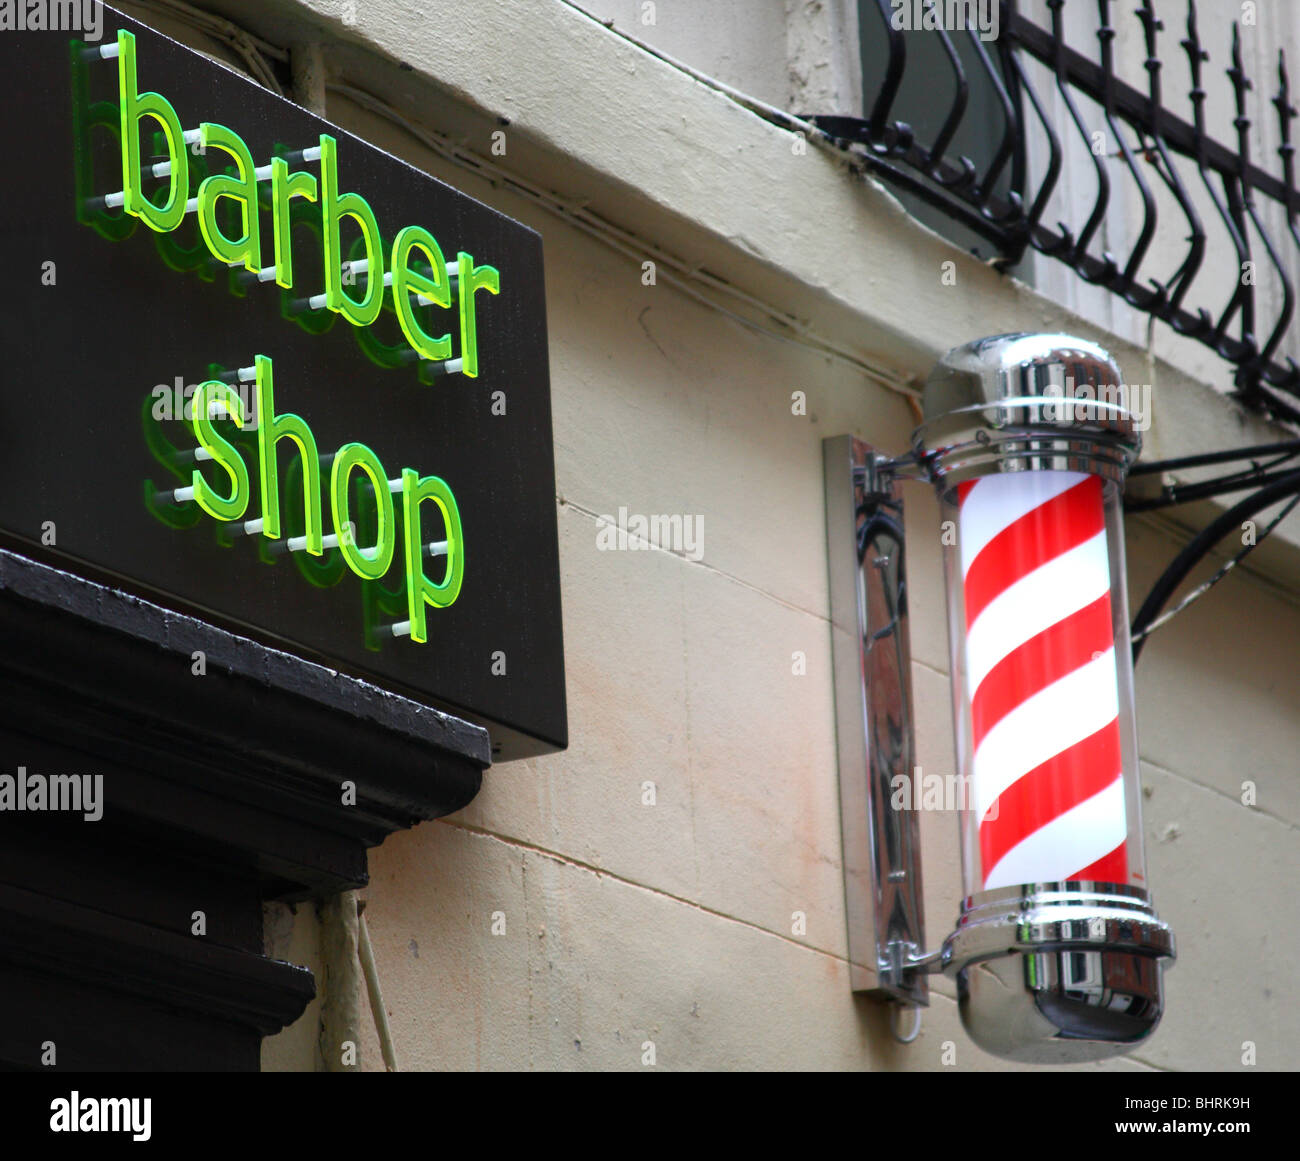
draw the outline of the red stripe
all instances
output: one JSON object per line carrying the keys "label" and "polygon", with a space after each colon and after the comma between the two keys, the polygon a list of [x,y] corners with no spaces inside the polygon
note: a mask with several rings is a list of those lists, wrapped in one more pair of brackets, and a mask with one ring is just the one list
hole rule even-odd
{"label": "red stripe", "polygon": [[959,508],[964,503],[969,493],[974,488],[976,481],[973,480],[962,483],[957,486],[958,503]]}
{"label": "red stripe", "polygon": [[966,624],[969,628],[989,603],[1013,584],[1038,568],[1094,536],[1104,528],[1104,512],[1101,500],[1101,478],[1096,476],[1089,477],[1040,505],[1013,522],[995,536],[976,555],[965,577]]}
{"label": "red stripe", "polygon": [[973,746],[977,749],[989,730],[1009,712],[1049,685],[1093,660],[1095,655],[1107,652],[1114,644],[1110,597],[1106,592],[1095,601],[1032,637],[1001,660],[982,680],[972,699]]}
{"label": "red stripe", "polygon": [[1023,840],[1067,811],[1111,786],[1122,771],[1119,724],[1117,717],[1093,734],[1051,758],[1013,783],[990,806],[979,827],[981,862],[986,877],[1006,853]]}
{"label": "red stripe", "polygon": [[1129,873],[1127,859],[1126,843],[1121,843],[1111,852],[1069,877],[1067,881],[1090,881],[1124,884],[1128,882]]}

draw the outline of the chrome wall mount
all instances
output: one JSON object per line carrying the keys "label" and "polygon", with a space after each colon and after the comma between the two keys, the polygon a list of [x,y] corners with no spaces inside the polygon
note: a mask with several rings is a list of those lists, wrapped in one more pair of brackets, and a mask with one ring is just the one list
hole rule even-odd
{"label": "chrome wall mount", "polygon": [[869,445],[849,435],[824,440],[824,452],[839,775],[851,984],[853,990],[890,998],[909,1005],[928,1005],[928,980],[917,964],[925,940],[918,821],[915,812],[890,809],[893,778],[913,774],[914,754],[902,500],[895,477],[881,470],[888,461]]}

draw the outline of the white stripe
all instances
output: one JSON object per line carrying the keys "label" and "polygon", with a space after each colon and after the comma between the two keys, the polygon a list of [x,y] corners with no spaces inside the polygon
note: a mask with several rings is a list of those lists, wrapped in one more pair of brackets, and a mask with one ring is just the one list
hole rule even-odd
{"label": "white stripe", "polygon": [[960,541],[962,576],[966,576],[975,557],[991,540],[1017,520],[1048,501],[1086,479],[1086,473],[1059,471],[1028,471],[1015,473],[1002,473],[979,479],[968,493],[960,508]]}
{"label": "white stripe", "polygon": [[984,886],[986,890],[1012,885],[1062,881],[1108,854],[1127,839],[1127,828],[1123,777],[1119,776],[1104,790],[1067,811],[1031,834],[1005,854],[986,875]]}
{"label": "white stripe", "polygon": [[971,697],[989,672],[1005,657],[1034,636],[1091,604],[1110,590],[1110,571],[1105,529],[1089,539],[1050,561],[1014,583],[987,604],[968,628],[966,654],[967,684]]}
{"label": "white stripe", "polygon": [[1118,696],[1114,648],[1033,695],[1001,719],[983,738],[973,756],[974,794],[977,817],[981,819],[998,796],[1027,773],[1101,729],[1118,717]]}

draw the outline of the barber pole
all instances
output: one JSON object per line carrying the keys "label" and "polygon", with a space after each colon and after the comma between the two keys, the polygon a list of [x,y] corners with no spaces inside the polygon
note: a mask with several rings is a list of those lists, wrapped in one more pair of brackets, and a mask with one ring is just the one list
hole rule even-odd
{"label": "barber pole", "polygon": [[966,627],[967,683],[973,753],[973,792],[984,890],[1023,883],[1085,880],[1127,882],[1125,809],[1110,569],[1100,477],[1075,471],[1033,471],[993,475],[959,485],[959,540]]}
{"label": "barber pole", "polygon": [[1015,1060],[1063,1063],[1100,1058],[1142,1041],[1154,1030],[1163,1009],[1161,967],[1173,958],[1173,936],[1152,908],[1145,883],[1135,706],[1126,591],[1122,497],[1125,475],[1140,450],[1139,423],[1117,395],[1121,371],[1103,349],[1072,336],[1021,334],[985,338],[948,352],[926,381],[925,422],[913,436],[914,455],[937,490],[941,520],[957,534],[944,540],[957,773],[970,787],[968,807],[961,811],[964,895],[956,927],[941,949],[942,968],[955,977],[962,1020],[971,1036],[987,1050]]}

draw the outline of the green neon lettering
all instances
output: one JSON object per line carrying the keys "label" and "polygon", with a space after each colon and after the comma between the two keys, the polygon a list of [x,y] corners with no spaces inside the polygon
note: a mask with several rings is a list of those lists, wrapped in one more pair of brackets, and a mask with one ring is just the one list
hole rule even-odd
{"label": "green neon lettering", "polygon": [[316,443],[310,428],[300,416],[290,413],[276,416],[274,408],[273,366],[270,357],[259,355],[255,357],[258,417],[259,473],[262,501],[263,536],[272,539],[280,538],[279,489],[277,453],[278,440],[288,438],[297,444],[302,459],[306,547],[308,554],[319,556],[324,552],[323,543],[319,461]]}
{"label": "green neon lettering", "polygon": [[[247,145],[234,130],[207,122],[200,129],[202,144],[222,150],[234,159],[237,173],[203,175],[201,159],[189,160],[181,124],[171,104],[158,92],[138,92],[136,45],[131,32],[119,31],[119,116],[116,122],[123,164],[123,217],[144,220],[158,234],[169,234],[183,223],[191,178],[198,182],[196,222],[208,254],[231,267],[228,285],[232,293],[243,297],[248,287],[232,269],[240,265],[252,273],[262,268],[259,209],[272,211],[277,286],[285,293],[294,287],[292,231],[296,223],[320,230],[325,282],[325,311],[301,311],[285,294],[281,312],[311,334],[328,330],[339,313],[362,332],[358,337],[368,357],[385,367],[400,366],[399,349],[366,334],[389,304],[394,308],[405,343],[420,357],[417,369],[421,382],[432,382],[433,363],[447,360],[455,354],[450,334],[430,335],[420,309],[450,309],[452,296],[458,299],[461,371],[467,378],[478,378],[477,293],[500,294],[500,273],[493,265],[476,266],[472,254],[459,251],[455,284],[447,275],[446,260],[434,236],[422,227],[406,226],[388,251],[373,210],[360,193],[339,193],[338,142],[328,134],[320,135],[320,177],[291,170],[283,157],[271,159],[269,189],[261,189]],[[171,162],[166,204],[155,204],[142,190],[140,131],[143,119],[151,118],[161,130],[154,134]],[[344,288],[342,219],[351,217],[360,230],[349,249],[365,257],[364,294],[356,300]],[[175,268],[194,269],[208,281],[215,275],[202,246],[162,253]],[[237,238],[228,236],[217,223],[218,207],[223,197],[236,203],[243,230]],[[79,214],[107,236],[120,236],[112,218],[102,211],[78,210]],[[316,222],[300,216],[294,198],[321,206]],[[386,303],[383,283],[386,261],[391,261],[393,297]],[[84,81],[73,80],[79,114],[86,100]],[[410,255],[417,250],[428,258],[430,269],[413,268]],[[78,141],[84,137],[84,119],[79,124]]]}
{"label": "green neon lettering", "polygon": [[[320,192],[323,220],[323,246],[326,305],[328,309],[341,314],[356,327],[370,326],[379,317],[383,299],[384,254],[376,217],[365,199],[356,193],[338,194],[337,143],[330,135],[320,135]],[[359,303],[345,293],[342,286],[342,255],[340,243],[340,224],[343,217],[352,217],[361,228],[367,258],[366,294]]]}
{"label": "green neon lettering", "polygon": [[[428,231],[418,226],[408,225],[399,232],[394,242],[392,254],[392,297],[402,331],[412,348],[424,359],[445,360],[451,356],[452,342],[450,332],[436,339],[428,335],[418,324],[410,295],[414,293],[443,308],[450,308],[450,294],[444,257],[437,241]],[[422,251],[432,267],[432,278],[411,270],[409,264],[410,253],[417,249]]]}
{"label": "green neon lettering", "polygon": [[390,634],[381,630],[406,615],[408,605],[404,572],[399,572],[394,587],[390,588],[381,581],[366,581],[361,584],[362,604],[362,614],[365,648],[372,652],[380,652],[395,639]]}
{"label": "green neon lettering", "polygon": [[[289,289],[281,287],[279,291],[282,318],[290,321],[308,334],[317,335],[329,332],[338,321],[338,316],[330,311],[302,311],[295,308],[293,295]],[[296,231],[306,231],[317,245],[315,249],[319,250],[322,235],[320,215],[303,202],[290,202],[291,217],[290,237]],[[367,331],[358,331],[359,335]]]}
{"label": "green neon lettering", "polygon": [[[360,351],[375,365],[386,369],[411,363],[413,351],[396,321],[396,311],[390,296],[384,295],[381,299],[381,312],[375,323],[368,327],[352,329],[352,334]],[[359,236],[353,240],[345,259],[357,259],[365,256],[364,239]],[[381,235],[381,247],[387,255],[391,253],[391,248]],[[394,314],[394,326],[388,327],[384,314]],[[390,334],[395,338],[394,343],[385,341]],[[335,317],[327,311],[322,313],[331,320]]]}
{"label": "green neon lettering", "polygon": [[[143,221],[156,232],[165,233],[175,229],[184,218],[189,186],[187,155],[183,140],[183,131],[177,114],[165,97],[155,92],[138,93],[135,39],[130,32],[121,29],[118,34],[119,58],[120,131],[123,174],[124,212]],[[169,199],[161,206],[157,206],[146,197],[142,188],[142,168],[139,139],[139,123],[143,117],[150,117],[160,125],[166,142],[170,167]]]}
{"label": "green neon lettering", "polygon": [[[457,503],[449,486],[440,477],[420,477],[414,469],[406,468],[402,471],[403,489],[404,545],[411,642],[422,643],[426,641],[426,604],[439,608],[449,607],[457,598],[462,585],[464,566],[463,534]],[[440,510],[446,528],[447,564],[443,580],[436,584],[424,575],[423,566],[424,541],[421,534],[420,504],[431,500]]]}
{"label": "green neon lettering", "polygon": [[[247,146],[239,135],[225,126],[205,122],[200,125],[202,147],[220,149],[233,157],[239,171],[238,176],[218,174],[207,177],[199,187],[197,195],[197,212],[201,233],[212,255],[226,265],[238,263],[254,273],[260,268],[260,243],[257,214],[258,192],[254,172],[255,165]],[[239,205],[242,234],[238,239],[227,238],[221,231],[216,220],[216,207],[220,198],[229,198]]]}
{"label": "green neon lettering", "polygon": [[[335,549],[326,549],[322,556],[314,557],[305,552],[296,552],[289,554],[299,575],[315,588],[329,588],[339,584],[349,572],[343,555]],[[287,538],[304,535],[305,512],[295,505],[285,511],[282,523],[282,533]],[[300,456],[292,456],[284,476],[284,487],[287,494],[294,495],[302,486],[302,462]],[[258,538],[259,554],[265,562],[274,565],[282,561],[283,557],[268,551],[271,543],[266,538]]]}
{"label": "green neon lettering", "polygon": [[[390,567],[395,551],[394,506],[383,465],[374,452],[361,443],[352,442],[344,445],[336,453],[331,472],[331,504],[334,523],[342,553],[349,567],[364,580],[376,580],[384,576]],[[363,549],[354,543],[349,532],[350,522],[348,487],[350,474],[354,467],[359,469],[368,477],[377,502],[377,532],[375,546],[370,550]]]}
{"label": "green neon lettering", "polygon": [[480,290],[486,290],[494,295],[499,294],[500,287],[498,270],[491,266],[475,267],[472,256],[462,251],[458,255],[459,269],[458,292],[460,316],[462,372],[467,377],[478,377],[478,363],[475,295]]}
{"label": "green neon lettering", "polygon": [[271,161],[273,222],[275,252],[276,284],[285,289],[293,288],[293,274],[291,236],[292,216],[290,210],[290,199],[296,196],[310,202],[316,202],[318,194],[317,180],[312,174],[304,172],[290,172],[287,162],[282,158],[275,158]]}
{"label": "green neon lettering", "polygon": [[232,489],[228,497],[222,495],[209,485],[197,467],[192,472],[194,498],[201,509],[218,520],[231,521],[241,518],[246,510],[250,499],[249,478],[246,466],[238,450],[215,430],[211,413],[213,402],[223,404],[226,419],[238,428],[243,428],[242,403],[238,392],[228,385],[216,380],[209,380],[201,384],[195,394],[191,422],[199,446],[206,450],[231,479]]}
{"label": "green neon lettering", "polygon": [[[162,432],[162,425],[156,413],[160,405],[166,405],[170,415],[170,404],[161,402],[156,389],[143,397],[141,412],[143,436],[150,455],[173,479],[172,487],[192,484],[190,473],[178,465],[180,449]],[[160,489],[147,477],[144,482],[144,498],[146,509],[155,520],[172,529],[191,528],[203,518],[203,511],[197,505],[189,504],[178,505],[172,502],[159,503],[156,497]],[[166,397],[170,398],[171,388],[161,384]]]}
{"label": "green neon lettering", "polygon": [[71,111],[73,123],[75,182],[78,221],[93,228],[108,241],[119,241],[134,233],[139,221],[119,211],[103,208],[91,209],[88,202],[99,191],[95,190],[91,150],[97,128],[121,150],[121,111],[118,101],[102,100],[91,102],[88,94],[89,70],[95,66],[81,57],[82,45],[74,42],[70,45],[72,61],[71,77],[72,89]]}

